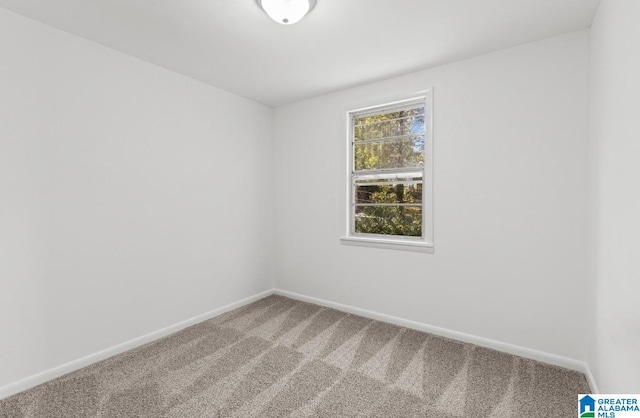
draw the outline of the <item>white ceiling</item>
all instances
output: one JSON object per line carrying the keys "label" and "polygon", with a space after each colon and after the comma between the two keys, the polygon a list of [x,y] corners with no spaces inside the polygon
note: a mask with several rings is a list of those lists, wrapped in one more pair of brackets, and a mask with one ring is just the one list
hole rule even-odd
{"label": "white ceiling", "polygon": [[589,27],[600,0],[319,0],[310,14],[298,24],[289,26],[280,25],[270,20],[253,0],[0,0],[0,6],[26,16],[150,62],[271,106],[282,104],[536,40]]}

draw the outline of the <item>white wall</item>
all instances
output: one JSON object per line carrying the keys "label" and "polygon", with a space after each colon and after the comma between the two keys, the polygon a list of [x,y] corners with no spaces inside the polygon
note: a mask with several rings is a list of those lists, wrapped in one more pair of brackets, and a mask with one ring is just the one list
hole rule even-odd
{"label": "white wall", "polygon": [[272,221],[270,192],[271,148],[272,109],[39,24],[0,8],[0,386],[203,313],[272,287],[271,250]]}
{"label": "white wall", "polygon": [[[586,185],[588,105],[587,101],[588,31],[582,31],[277,108],[274,115],[276,208],[276,286],[280,289],[525,347],[581,361],[585,361],[585,301],[588,295],[586,276]],[[408,96],[435,86],[435,255],[339,245],[345,229],[346,161],[346,111]]]}
{"label": "white wall", "polygon": [[590,82],[591,106],[590,176],[591,204],[593,210],[590,216],[590,237],[594,286],[595,320],[591,324],[594,330],[589,352],[589,363],[601,393],[640,393],[640,245],[638,239],[640,235],[640,108],[638,100],[640,96],[640,3],[636,0],[602,0],[591,30],[591,78]]}

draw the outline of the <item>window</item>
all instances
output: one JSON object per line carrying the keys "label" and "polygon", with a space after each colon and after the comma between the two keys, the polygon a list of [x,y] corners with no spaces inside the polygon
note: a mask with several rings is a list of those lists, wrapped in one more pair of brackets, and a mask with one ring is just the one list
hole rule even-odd
{"label": "window", "polygon": [[433,246],[432,207],[432,168],[431,111],[427,96],[349,112],[349,161],[348,234],[343,239],[343,243],[429,251]]}

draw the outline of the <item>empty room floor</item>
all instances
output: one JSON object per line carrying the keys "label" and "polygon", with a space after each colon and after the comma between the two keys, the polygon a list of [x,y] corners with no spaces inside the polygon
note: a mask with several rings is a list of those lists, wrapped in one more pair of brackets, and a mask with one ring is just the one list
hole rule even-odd
{"label": "empty room floor", "polygon": [[577,394],[591,392],[585,377],[580,373],[535,361],[405,328],[280,296],[273,295],[191,327],[157,341],[124,353],[0,401],[0,417],[355,417],[564,417],[577,416]]}

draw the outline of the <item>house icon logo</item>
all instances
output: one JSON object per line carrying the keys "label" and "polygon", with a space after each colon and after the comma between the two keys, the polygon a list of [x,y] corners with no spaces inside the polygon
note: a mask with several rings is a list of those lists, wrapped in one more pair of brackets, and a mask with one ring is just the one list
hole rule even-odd
{"label": "house icon logo", "polygon": [[590,395],[584,395],[579,401],[579,418],[590,418],[595,417],[595,401]]}

